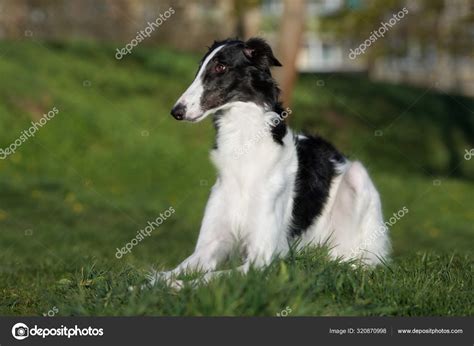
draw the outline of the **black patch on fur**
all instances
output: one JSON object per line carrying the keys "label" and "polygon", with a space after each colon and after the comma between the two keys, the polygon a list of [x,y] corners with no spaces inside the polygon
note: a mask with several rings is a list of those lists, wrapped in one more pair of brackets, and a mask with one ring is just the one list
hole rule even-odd
{"label": "black patch on fur", "polygon": [[[212,120],[214,128],[216,132],[217,133],[218,133],[220,126],[218,119],[218,118],[215,114],[212,116]],[[213,150],[217,150],[218,148],[217,139],[217,135],[214,140],[214,143],[212,148]]]}
{"label": "black patch on fur", "polygon": [[320,216],[324,206],[327,202],[332,181],[337,174],[335,167],[335,163],[343,163],[345,160],[344,156],[340,153],[329,143],[320,137],[304,135],[307,138],[299,138],[295,137],[295,144],[297,149],[298,165],[298,170],[295,185],[295,194],[293,202],[292,223],[289,236],[293,237],[301,235],[313,222],[316,217]]}
{"label": "black patch on fur", "polygon": [[[202,81],[204,90],[200,102],[201,107],[204,112],[211,109],[216,108],[230,102],[240,101],[245,102],[252,102],[263,107],[268,107],[277,114],[281,114],[283,110],[278,100],[280,93],[278,86],[271,74],[270,67],[281,65],[273,55],[271,48],[263,39],[253,38],[246,42],[238,40],[227,40],[215,43],[209,48],[209,52],[203,57],[200,66],[209,54],[220,46],[225,45],[213,58],[208,64],[202,76]],[[283,144],[282,140],[287,131],[285,120],[276,125],[271,127],[271,133],[276,143]],[[226,66],[226,72],[216,74],[215,67],[218,63]]]}
{"label": "black patch on fur", "polygon": [[[271,133],[274,141],[279,144],[283,146],[283,139],[285,136],[287,132],[287,126],[284,118],[283,120],[279,122],[276,126],[272,126],[271,129]],[[276,103],[274,106],[273,111],[282,117],[283,112],[285,112],[285,111],[280,103]]]}

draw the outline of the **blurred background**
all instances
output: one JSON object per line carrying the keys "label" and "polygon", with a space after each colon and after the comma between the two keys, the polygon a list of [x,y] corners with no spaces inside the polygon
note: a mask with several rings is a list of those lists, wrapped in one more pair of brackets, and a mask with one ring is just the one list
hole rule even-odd
{"label": "blurred background", "polygon": [[[474,172],[474,0],[225,0],[217,1],[101,0],[0,0],[0,148],[6,149],[32,125],[55,107],[59,113],[0,162],[0,280],[3,307],[9,311],[29,311],[36,303],[27,297],[35,282],[61,279],[65,274],[90,263],[127,263],[143,267],[152,264],[169,267],[176,264],[193,250],[208,193],[216,176],[207,156],[215,133],[209,120],[198,124],[184,124],[172,120],[169,110],[194,77],[200,59],[214,40],[259,36],[268,40],[284,67],[273,69],[283,91],[283,102],[293,110],[289,122],[294,129],[321,134],[352,159],[363,160],[379,189],[386,218],[406,206],[410,212],[391,227],[395,259],[424,251],[472,254],[474,214],[472,207]],[[177,212],[121,260],[115,258],[116,251],[171,205]],[[128,46],[131,50],[117,60],[116,53]],[[147,27],[154,27],[148,37],[139,37]],[[384,27],[383,38],[372,33]]]}

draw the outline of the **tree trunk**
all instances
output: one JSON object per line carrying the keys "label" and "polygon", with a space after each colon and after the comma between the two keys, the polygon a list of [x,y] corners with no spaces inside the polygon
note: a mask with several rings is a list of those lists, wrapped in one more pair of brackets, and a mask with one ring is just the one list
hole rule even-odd
{"label": "tree trunk", "polygon": [[298,54],[302,41],[305,24],[305,0],[284,0],[284,10],[282,15],[281,24],[278,41],[277,57],[284,67],[275,70],[276,79],[279,83],[282,90],[282,100],[285,106],[291,106],[293,88],[297,78],[296,62]]}

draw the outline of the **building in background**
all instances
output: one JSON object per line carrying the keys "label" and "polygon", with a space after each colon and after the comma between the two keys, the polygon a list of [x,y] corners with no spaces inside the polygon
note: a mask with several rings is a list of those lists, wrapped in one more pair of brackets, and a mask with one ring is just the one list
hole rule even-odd
{"label": "building in background", "polygon": [[[388,54],[378,57],[370,71],[370,75],[373,79],[390,81],[396,83],[405,83],[423,86],[432,86],[440,90],[460,93],[474,97],[474,0],[445,0],[437,21],[437,26],[433,28],[432,36],[438,38],[427,44],[420,39],[406,37],[406,48],[403,54]],[[400,37],[386,40],[392,51],[396,51],[399,44]],[[421,10],[413,6],[410,11]]]}
{"label": "building in background", "polygon": [[[307,0],[307,18],[306,29],[298,60],[298,68],[300,72],[326,73],[367,72],[372,79],[423,86],[432,86],[440,90],[474,96],[474,0],[445,0],[438,16],[437,27],[429,29],[438,31],[431,34],[441,36],[437,44],[426,43],[405,29],[391,31],[373,45],[384,45],[383,54],[351,60],[348,56],[351,48],[358,46],[363,39],[345,39],[340,36],[319,30],[321,21],[346,10],[355,11],[366,6],[363,0]],[[282,2],[278,0],[263,0],[262,11],[264,27],[263,35],[276,42],[277,25],[282,12]],[[400,1],[400,7],[409,6],[412,12],[423,11],[420,0],[413,0],[409,2]],[[380,22],[375,22],[372,29],[376,29]],[[366,36],[370,36],[370,30],[366,30]],[[407,23],[412,29],[414,23]],[[404,47],[403,52],[399,51],[401,46]],[[458,30],[462,30],[462,39]],[[386,13],[389,18],[391,13]]]}

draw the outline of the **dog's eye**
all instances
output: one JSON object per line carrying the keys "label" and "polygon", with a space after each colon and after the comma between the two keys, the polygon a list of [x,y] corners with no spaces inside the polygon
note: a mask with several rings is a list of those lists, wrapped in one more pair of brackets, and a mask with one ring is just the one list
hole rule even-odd
{"label": "dog's eye", "polygon": [[225,72],[227,67],[224,65],[220,63],[217,63],[214,68],[215,72],[218,73],[223,73]]}

